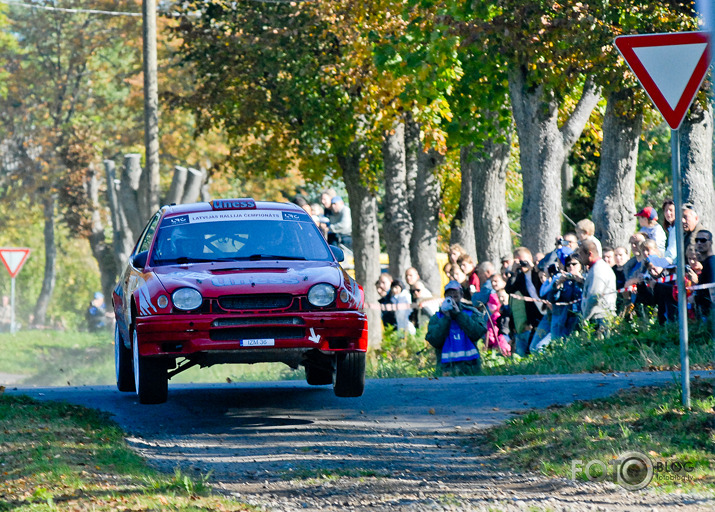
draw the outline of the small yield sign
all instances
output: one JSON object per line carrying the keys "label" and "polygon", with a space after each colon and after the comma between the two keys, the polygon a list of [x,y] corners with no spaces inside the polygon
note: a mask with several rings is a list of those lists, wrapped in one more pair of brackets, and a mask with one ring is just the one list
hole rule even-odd
{"label": "small yield sign", "polygon": [[11,320],[10,327],[11,333],[16,333],[15,310],[15,278],[21,269],[28,257],[31,249],[25,248],[0,248],[0,258],[11,276]]}
{"label": "small yield sign", "polygon": [[25,248],[0,248],[0,258],[3,262],[11,277],[11,278],[15,278],[21,269],[29,255],[31,249]]}

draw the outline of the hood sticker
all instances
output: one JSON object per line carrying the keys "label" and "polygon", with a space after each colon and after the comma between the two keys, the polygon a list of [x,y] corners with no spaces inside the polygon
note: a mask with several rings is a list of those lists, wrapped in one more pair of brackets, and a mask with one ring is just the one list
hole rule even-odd
{"label": "hood sticker", "polygon": [[251,279],[251,278],[235,276],[223,276],[221,277],[216,277],[211,279],[212,284],[217,287],[236,286],[262,284],[299,284],[299,280],[295,278],[285,277],[259,277]]}
{"label": "hood sticker", "polygon": [[211,212],[203,213],[193,213],[188,215],[190,223],[200,223],[218,221],[253,220],[284,220],[280,211],[258,211],[254,210],[250,211],[238,210],[232,211]]}

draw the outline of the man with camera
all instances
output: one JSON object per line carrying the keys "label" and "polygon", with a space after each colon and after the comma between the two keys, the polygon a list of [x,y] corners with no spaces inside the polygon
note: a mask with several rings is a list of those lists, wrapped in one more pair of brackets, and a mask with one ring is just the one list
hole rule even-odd
{"label": "man with camera", "polygon": [[468,373],[474,373],[479,371],[481,367],[480,355],[477,346],[477,341],[486,335],[486,314],[467,304],[462,301],[463,294],[461,284],[453,280],[445,286],[445,298],[439,310],[430,318],[427,333],[425,338],[436,350],[438,365],[447,368],[456,367]]}
{"label": "man with camera", "polygon": [[[516,333],[515,352],[522,357],[527,355],[532,336],[546,311],[546,307],[539,296],[539,292],[543,283],[538,271],[534,268],[532,255],[529,249],[521,246],[514,251],[514,263],[505,287],[506,292],[515,297],[512,301]],[[520,310],[525,313],[520,316]],[[525,299],[518,299],[519,295]]]}

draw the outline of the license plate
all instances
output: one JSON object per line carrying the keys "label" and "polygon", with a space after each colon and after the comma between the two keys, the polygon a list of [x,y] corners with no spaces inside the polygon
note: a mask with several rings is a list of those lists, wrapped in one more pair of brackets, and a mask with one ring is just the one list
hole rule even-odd
{"label": "license plate", "polygon": [[245,339],[240,341],[240,345],[246,347],[272,346],[276,345],[274,339]]}

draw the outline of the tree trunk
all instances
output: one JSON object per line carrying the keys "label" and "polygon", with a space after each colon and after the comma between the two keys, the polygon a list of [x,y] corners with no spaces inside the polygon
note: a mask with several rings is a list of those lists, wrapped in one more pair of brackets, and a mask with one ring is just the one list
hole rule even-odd
{"label": "tree trunk", "polygon": [[100,215],[99,192],[99,181],[94,166],[90,166],[87,187],[87,192],[91,206],[92,205],[90,234],[88,239],[93,255],[99,266],[102,291],[106,297],[110,297],[120,269],[116,263],[112,246],[107,243],[105,237],[105,228]]}
{"label": "tree trunk", "polygon": [[440,183],[437,177],[437,167],[443,163],[444,157],[434,150],[424,151],[420,150],[418,154],[418,170],[417,181],[419,185],[415,191],[415,195],[413,215],[413,232],[410,244],[411,257],[413,264],[432,293],[436,296],[441,296],[442,284],[437,261],[437,243],[440,203],[441,205]]}
{"label": "tree trunk", "polygon": [[124,164],[121,178],[118,198],[120,202],[119,205],[123,210],[127,223],[132,235],[132,242],[137,239],[150,215],[146,215],[146,211],[140,208],[141,204],[146,201],[140,198],[147,193],[143,189],[143,171],[140,164],[140,154],[126,154],[124,160]]}
{"label": "tree trunk", "polygon": [[163,202],[165,204],[179,204],[181,200],[186,184],[188,172],[187,167],[175,166],[169,191]]}
{"label": "tree trunk", "polygon": [[50,193],[43,199],[44,211],[44,232],[45,262],[44,275],[41,290],[34,309],[34,320],[30,323],[35,326],[44,326],[46,323],[47,313],[54,289],[56,278],[56,271],[57,249],[55,241],[55,219],[54,217],[57,198],[55,193]]}
{"label": "tree trunk", "polygon": [[157,44],[157,22],[156,18],[157,4],[156,0],[142,0],[143,38],[143,67],[144,89],[144,124],[145,158],[146,169],[141,174],[142,187],[138,203],[140,208],[137,212],[142,219],[147,220],[155,213],[159,206],[160,171],[159,152],[159,118]]}
{"label": "tree trunk", "polygon": [[413,228],[408,201],[407,180],[405,158],[405,125],[398,122],[390,133],[386,133],[382,148],[384,167],[385,195],[384,200],[384,222],[383,227],[387,253],[389,257],[389,273],[395,277],[402,277],[411,264],[409,243]]}
{"label": "tree trunk", "polygon": [[380,310],[376,307],[378,303],[378,296],[375,284],[381,272],[379,258],[380,247],[377,214],[377,199],[371,188],[363,182],[360,171],[360,162],[363,155],[357,145],[353,145],[352,151],[348,154],[338,156],[338,162],[342,170],[350,204],[352,224],[353,247],[356,279],[363,286],[368,320],[369,344],[371,348],[377,348],[381,345],[382,326]]}
{"label": "tree trunk", "polygon": [[475,239],[482,242],[475,245],[479,261],[490,261],[498,268],[502,257],[512,253],[512,244],[507,211],[506,194],[506,174],[509,161],[511,146],[511,134],[507,132],[507,140],[502,143],[495,142],[491,139],[485,142],[482,149],[476,151],[471,147],[463,147],[461,151],[462,168],[470,167],[474,192],[474,211],[473,211]]}
{"label": "tree trunk", "polygon": [[636,226],[634,199],[639,138],[642,130],[642,110],[635,105],[633,92],[629,88],[609,95],[603,123],[603,140],[601,150],[601,158],[597,188],[592,217],[596,228],[595,236],[599,239],[604,247],[614,247],[622,246],[628,248],[628,241]]}
{"label": "tree trunk", "polygon": [[460,200],[459,205],[451,224],[450,243],[461,245],[470,256],[477,258],[478,253],[475,240],[474,221],[474,204],[472,168],[465,160],[465,152],[463,147],[460,156],[461,183],[460,192]]}
{"label": "tree trunk", "polygon": [[[113,252],[116,267],[121,272],[125,265],[136,241],[139,233],[135,234],[128,221],[126,209],[127,203],[119,199],[129,194],[121,192],[123,188],[128,185],[118,181],[116,177],[115,165],[113,161],[109,160],[104,161],[107,183],[107,191],[113,230]],[[132,213],[131,209],[128,215],[137,216],[136,208]],[[128,207],[136,206],[130,202]]]}
{"label": "tree trunk", "polygon": [[414,210],[414,204],[415,192],[417,184],[418,162],[418,157],[420,150],[420,126],[413,120],[411,115],[407,113],[405,121],[405,130],[404,134],[405,140],[405,160],[408,210],[411,217]]}
{"label": "tree trunk", "polygon": [[697,212],[705,228],[711,230],[715,229],[715,202],[713,182],[712,146],[713,138],[713,112],[711,104],[706,110],[696,102],[692,106],[680,128],[680,142],[681,170],[683,193],[683,202],[690,202],[694,204]]}
{"label": "tree trunk", "polygon": [[527,82],[527,75],[524,67],[509,72],[509,85],[513,114],[519,139],[521,168],[523,179],[523,200],[521,214],[521,244],[536,252],[547,252],[553,249],[554,240],[561,234],[562,169],[569,151],[580,135],[592,111],[599,99],[599,89],[588,79],[576,108],[560,129],[558,125],[559,105],[553,93],[544,89],[544,85],[530,86]]}

